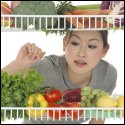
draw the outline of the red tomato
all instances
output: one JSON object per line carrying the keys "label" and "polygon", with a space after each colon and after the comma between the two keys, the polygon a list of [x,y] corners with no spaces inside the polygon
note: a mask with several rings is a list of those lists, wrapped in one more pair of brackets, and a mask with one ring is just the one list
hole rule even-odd
{"label": "red tomato", "polygon": [[[67,113],[67,115],[72,118],[72,114],[73,115],[73,119],[75,120],[79,119],[77,118],[79,117],[83,114],[83,110],[78,110],[80,111],[76,110],[67,110],[68,115]],[[78,106],[78,108],[83,106],[79,105],[81,104],[77,102],[71,102],[73,103],[69,103],[69,107],[72,107],[77,108]]]}
{"label": "red tomato", "polygon": [[[49,110],[49,115],[50,117],[55,119],[59,119],[60,116],[60,118],[64,116],[65,113],[64,110],[57,110],[59,109],[55,110],[54,109],[55,108],[57,107],[57,108],[62,106],[58,105],[60,104],[50,103],[48,107],[52,107],[54,108],[52,110]],[[59,114],[60,114],[60,115],[59,116]]]}
{"label": "red tomato", "polygon": [[62,94],[61,90],[57,89],[52,89],[44,95],[46,100],[50,103],[53,103],[58,101],[62,98]]}
{"label": "red tomato", "polygon": [[65,107],[69,107],[69,102],[62,102],[61,101],[60,106]]}

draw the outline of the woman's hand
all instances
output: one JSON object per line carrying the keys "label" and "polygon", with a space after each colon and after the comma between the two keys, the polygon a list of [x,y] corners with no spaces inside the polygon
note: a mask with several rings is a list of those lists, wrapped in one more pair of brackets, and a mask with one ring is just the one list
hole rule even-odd
{"label": "woman's hand", "polygon": [[27,69],[31,67],[29,66],[31,66],[36,62],[40,60],[45,54],[45,52],[42,52],[41,48],[37,47],[34,43],[30,44],[31,43],[28,43],[24,45],[24,47],[23,45],[19,51],[15,60],[15,64],[18,66],[19,66],[24,69]]}

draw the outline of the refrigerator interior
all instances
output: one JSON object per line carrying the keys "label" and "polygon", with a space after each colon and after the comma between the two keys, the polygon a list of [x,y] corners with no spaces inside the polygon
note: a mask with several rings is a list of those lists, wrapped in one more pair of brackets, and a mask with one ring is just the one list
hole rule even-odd
{"label": "refrigerator interior", "polygon": [[[27,42],[34,43],[42,49],[42,50],[46,52],[46,55],[54,54],[58,55],[62,55],[64,53],[63,50],[63,35],[61,36],[58,34],[50,34],[46,36],[45,32],[39,31],[41,32],[31,31],[26,31],[24,32],[20,30],[19,31],[15,31],[10,29],[3,29],[3,33],[1,30],[1,68],[5,67],[6,65],[15,59],[18,52],[21,46],[27,43]],[[114,89],[113,94],[118,93],[116,94],[123,95],[124,95],[124,30],[119,30],[113,31],[115,30],[109,30],[109,35],[108,39],[110,47],[110,48],[105,58],[104,59],[112,64],[116,67],[118,74],[117,82],[115,90]],[[105,124],[111,124],[109,123],[116,124],[123,124],[124,122],[124,118],[107,118],[105,122]],[[73,1],[73,4],[76,5],[84,4],[101,3],[101,1],[91,1],[89,2],[85,1]],[[21,123],[23,119],[19,119],[15,120],[11,119],[12,120],[6,120],[5,122],[1,122],[2,124],[11,123],[15,124],[18,123],[18,124]],[[82,124],[86,124],[88,122],[86,122]]]}

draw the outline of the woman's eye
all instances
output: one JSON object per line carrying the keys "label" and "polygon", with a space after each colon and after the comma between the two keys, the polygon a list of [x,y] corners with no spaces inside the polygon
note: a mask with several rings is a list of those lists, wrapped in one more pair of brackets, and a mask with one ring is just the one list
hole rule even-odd
{"label": "woman's eye", "polygon": [[78,46],[80,44],[76,42],[71,42],[72,45]]}
{"label": "woman's eye", "polygon": [[94,49],[98,47],[94,45],[89,45],[87,46],[91,49]]}

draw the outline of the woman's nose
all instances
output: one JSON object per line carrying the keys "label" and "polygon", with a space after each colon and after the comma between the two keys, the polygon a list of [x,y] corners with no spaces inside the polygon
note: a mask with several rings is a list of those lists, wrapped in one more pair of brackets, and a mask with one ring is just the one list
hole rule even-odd
{"label": "woman's nose", "polygon": [[81,57],[86,57],[86,49],[82,47],[80,47],[78,51],[78,56]]}

